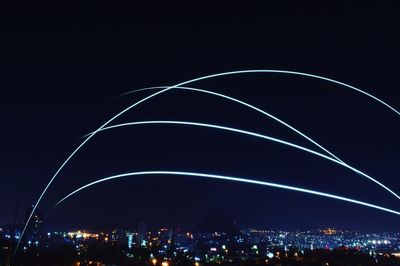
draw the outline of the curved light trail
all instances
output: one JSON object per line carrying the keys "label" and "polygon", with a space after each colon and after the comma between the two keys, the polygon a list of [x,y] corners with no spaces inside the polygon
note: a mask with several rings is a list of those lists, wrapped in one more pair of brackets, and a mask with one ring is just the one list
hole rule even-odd
{"label": "curved light trail", "polygon": [[[318,152],[296,144],[276,138],[261,134],[257,133],[236,128],[229,127],[212,124],[186,121],[167,121],[164,120],[160,121],[145,121],[131,122],[114,125],[107,127],[105,127],[98,131],[103,131],[122,127],[140,125],[163,124],[183,125],[188,126],[194,126],[210,128],[233,132],[241,134],[248,135],[267,140],[284,145],[289,146],[296,149],[304,151],[322,158],[340,165],[366,178],[375,183],[389,192],[397,198],[400,199],[400,196],[393,191],[389,188],[374,178],[355,168],[343,162],[330,157]],[[90,136],[92,133],[87,134]]]}
{"label": "curved light trail", "polygon": [[[339,161],[344,162],[327,149],[297,129],[282,120],[271,114],[259,108],[248,103],[232,97],[222,94],[207,90],[190,87],[175,86],[174,89],[186,90],[199,92],[216,96],[235,102],[254,110],[274,120],[295,132],[315,145]],[[125,95],[136,92],[149,90],[162,89],[168,88],[168,86],[159,86],[153,87],[144,88],[128,92],[120,95],[120,96]]]}
{"label": "curved light trail", "polygon": [[[374,96],[366,92],[348,84],[332,79],[321,76],[300,72],[293,71],[279,70],[267,70],[246,70],[234,71],[226,72],[203,76],[182,82],[157,92],[146,97],[136,102],[115,115],[101,126],[95,131],[78,146],[67,158],[61,165],[52,177],[40,195],[33,208],[27,220],[21,233],[21,236],[17,244],[15,251],[17,250],[33,215],[42,199],[45,194],[59,173],[69,161],[97,132],[117,118],[131,109],[140,104],[156,96],[174,88],[185,85],[195,82],[212,78],[233,75],[255,73],[274,73],[294,75],[307,77],[326,81],[343,86],[356,91],[365,95],[379,102],[399,115],[400,115],[400,112],[385,102]],[[308,139],[316,145],[320,145],[310,139]],[[305,134],[303,137],[308,138]]]}
{"label": "curved light trail", "polygon": [[300,192],[311,194],[334,199],[352,203],[380,210],[394,214],[400,215],[400,212],[390,209],[376,205],[361,201],[345,197],[313,190],[292,186],[275,183],[243,178],[221,175],[210,174],[190,172],[172,171],[142,171],[138,172],[134,172],[116,175],[111,176],[94,181],[83,186],[77,189],[61,199],[55,206],[60,204],[70,197],[82,190],[91,186],[107,181],[119,178],[131,176],[148,175],[172,175],[191,176],[200,177],[223,180],[228,181],[232,181],[265,186]]}

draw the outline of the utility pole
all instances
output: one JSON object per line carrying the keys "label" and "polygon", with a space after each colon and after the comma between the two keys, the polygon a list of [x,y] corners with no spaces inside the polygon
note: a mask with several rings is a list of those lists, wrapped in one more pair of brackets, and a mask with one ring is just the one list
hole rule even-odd
{"label": "utility pole", "polygon": [[9,247],[9,252],[7,257],[6,266],[11,266],[11,260],[13,252],[14,243],[15,239],[16,224],[18,211],[19,206],[19,202],[17,200],[15,208],[13,211],[14,214],[12,227],[11,230],[12,230],[11,233]]}
{"label": "utility pole", "polygon": [[0,210],[0,214],[3,213],[13,213],[14,215],[13,222],[12,226],[11,231],[9,242],[8,250],[9,250],[6,261],[5,265],[8,266],[10,266],[11,257],[12,251],[13,243],[15,236],[15,228],[17,212],[17,209],[6,209],[1,211]]}
{"label": "utility pole", "polygon": [[[175,264],[175,259],[174,255],[175,249],[175,243],[176,225],[176,204],[175,204],[173,208],[172,215],[172,222],[171,239],[170,255],[171,261],[171,266],[174,266]],[[176,200],[174,201],[176,202]]]}

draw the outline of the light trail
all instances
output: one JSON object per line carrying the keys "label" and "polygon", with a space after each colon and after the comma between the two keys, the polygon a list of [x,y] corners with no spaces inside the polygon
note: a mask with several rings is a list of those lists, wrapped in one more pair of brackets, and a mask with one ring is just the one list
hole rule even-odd
{"label": "light trail", "polygon": [[[294,127],[273,115],[255,106],[248,103],[232,97],[222,94],[207,90],[190,87],[175,86],[174,89],[186,90],[199,92],[216,96],[235,102],[254,110],[274,120],[298,134],[312,143],[339,161],[344,162],[342,160],[327,149],[306,135]],[[144,88],[128,92],[120,95],[120,96],[125,95],[136,92],[149,90],[160,89],[164,89],[169,87],[167,86],[158,86],[156,87],[152,87]]]}
{"label": "light trail", "polygon": [[94,181],[83,186],[75,190],[67,195],[57,202],[55,206],[57,206],[63,202],[70,197],[82,190],[91,186],[107,181],[119,178],[131,176],[150,175],[170,175],[191,176],[202,177],[221,180],[232,181],[265,186],[300,192],[311,194],[334,199],[372,208],[387,212],[398,215],[400,215],[400,212],[387,208],[369,203],[345,197],[313,190],[292,186],[269,182],[266,182],[257,180],[241,178],[223,175],[210,174],[190,172],[172,171],[142,171],[138,172],[134,172],[116,175],[111,176]]}
{"label": "light trail", "polygon": [[[167,121],[164,120],[160,121],[145,121],[131,122],[114,125],[107,127],[105,127],[98,131],[103,131],[122,127],[140,125],[163,124],[183,125],[190,126],[194,126],[210,128],[233,132],[241,134],[248,135],[263,139],[284,145],[312,154],[332,162],[340,165],[368,179],[383,188],[389,192],[397,198],[400,199],[400,196],[383,184],[376,179],[359,170],[356,168],[349,165],[348,164],[330,157],[318,152],[296,144],[276,138],[261,134],[257,133],[236,128],[229,127],[212,124],[186,121]],[[87,134],[90,136],[92,133]]]}
{"label": "light trail", "polygon": [[[234,71],[226,72],[203,76],[182,82],[157,92],[146,97],[136,102],[115,115],[101,126],[95,131],[78,146],[67,158],[61,165],[52,177],[40,195],[33,208],[27,220],[21,233],[20,239],[18,241],[16,246],[15,253],[17,251],[21,241],[34,213],[36,210],[43,197],[59,173],[69,161],[97,132],[117,118],[131,109],[140,104],[156,96],[172,89],[176,87],[182,86],[199,81],[213,78],[218,77],[233,75],[243,74],[258,73],[273,73],[293,75],[302,76],[326,81],[343,86],[356,91],[365,95],[379,102],[399,115],[400,115],[400,112],[385,102],[374,96],[362,90],[348,84],[332,79],[317,75],[310,74],[301,72],[281,70],[272,70],[263,69],[259,70],[246,70]],[[314,142],[314,141],[310,139],[308,140],[318,146],[321,146],[319,144]],[[303,137],[308,138],[305,134]]]}
{"label": "light trail", "polygon": [[34,205],[21,233],[20,239],[18,240],[14,254],[15,254],[22,240],[26,230],[30,222],[32,217],[43,197],[59,173],[74,155],[93,137],[97,132],[117,118],[134,107],[138,105],[143,102],[144,102],[153,97],[170,89],[171,87],[170,88],[159,91],[155,93],[136,102],[119,113],[111,118],[95,131],[78,146],[67,158],[61,165],[55,173],[50,180]]}

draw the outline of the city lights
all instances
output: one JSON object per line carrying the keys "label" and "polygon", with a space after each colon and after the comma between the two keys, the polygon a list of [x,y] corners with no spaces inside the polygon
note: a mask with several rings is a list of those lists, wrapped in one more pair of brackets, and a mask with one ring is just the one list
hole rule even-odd
{"label": "city lights", "polygon": [[[339,81],[317,75],[310,74],[301,72],[282,70],[246,70],[234,71],[226,72],[203,76],[182,82],[156,92],[140,100],[126,108],[110,119],[102,125],[82,142],[67,158],[61,165],[49,181],[40,195],[33,208],[27,220],[21,233],[21,240],[23,236],[37,207],[54,180],[58,175],[59,173],[69,161],[94,135],[113,121],[117,118],[130,110],[136,106],[156,96],[175,88],[203,80],[219,77],[243,74],[258,73],[275,73],[289,75],[295,75],[307,77],[321,80],[336,84],[350,89],[358,92],[365,95],[378,102],[382,104],[394,112],[398,115],[400,115],[400,112],[385,102],[378,98],[362,90],[355,87]],[[17,243],[16,250],[17,250],[20,243],[20,239]],[[394,192],[391,193],[395,195],[399,198]]]}

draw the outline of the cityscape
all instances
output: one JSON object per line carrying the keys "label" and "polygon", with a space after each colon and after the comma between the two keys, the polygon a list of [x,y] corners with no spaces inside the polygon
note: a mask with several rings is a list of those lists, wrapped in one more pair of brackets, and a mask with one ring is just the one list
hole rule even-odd
{"label": "cityscape", "polygon": [[[189,229],[185,229],[178,226],[155,228],[149,228],[145,222],[138,223],[136,227],[130,230],[122,229],[104,230],[100,231],[85,229],[66,231],[44,231],[42,227],[43,221],[43,214],[39,212],[34,214],[34,219],[25,240],[23,241],[14,261],[15,265],[92,265],[96,266],[107,265],[159,265],[164,266],[177,265],[339,265],[352,263],[359,265],[400,265],[400,233],[372,233],[349,231],[332,228],[328,228],[303,231],[287,231],[255,228],[237,223],[235,220],[230,221],[223,215],[216,214],[206,219],[200,224]],[[13,249],[21,234],[21,230],[11,225],[5,225],[0,227],[1,248],[0,261],[5,261],[12,256]]]}
{"label": "cityscape", "polygon": [[2,46],[0,54],[0,116],[0,266],[236,266],[259,265],[294,266],[339,266],[400,265],[400,181],[399,177],[400,95],[398,76],[400,57],[400,10],[396,1],[340,1],[315,3],[301,1],[215,2],[191,1],[178,5],[169,1],[91,2],[43,4],[35,1],[24,4],[14,1],[4,1],[0,6],[0,38]]}

